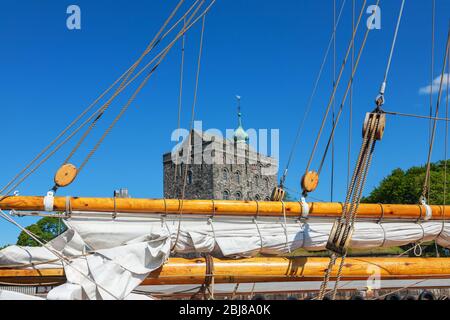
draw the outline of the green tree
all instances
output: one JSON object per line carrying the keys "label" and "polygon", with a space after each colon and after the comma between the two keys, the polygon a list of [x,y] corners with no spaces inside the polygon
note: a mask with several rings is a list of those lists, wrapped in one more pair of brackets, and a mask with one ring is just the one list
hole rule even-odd
{"label": "green tree", "polygon": [[[418,203],[421,195],[426,172],[426,165],[419,167],[413,167],[405,171],[401,169],[395,169],[385,178],[381,182],[367,197],[362,198],[361,202],[368,203],[414,204]],[[429,200],[430,204],[437,204],[442,205],[450,202],[450,188],[448,184],[450,180],[450,167],[446,171],[445,160],[430,164],[430,191]],[[432,242],[422,244],[424,256],[435,256],[437,250],[441,256],[449,256],[449,250],[436,245]],[[405,250],[410,249],[412,245],[401,247]],[[408,255],[412,256],[414,252],[410,251]],[[444,188],[445,182],[447,185],[445,190]]]}
{"label": "green tree", "polygon": [[[363,197],[361,202],[366,203],[387,203],[410,204],[417,204],[421,195],[426,172],[426,165],[419,167],[413,167],[405,171],[401,169],[395,169],[385,178],[381,182],[367,197]],[[445,161],[440,161],[431,164],[430,179],[430,204],[442,204],[450,202],[450,190],[449,186],[450,178],[450,166],[445,173]],[[446,194],[444,198],[444,185],[447,182]],[[444,178],[447,174],[447,179]]]}
{"label": "green tree", "polygon": [[[35,223],[25,228],[33,233],[38,239],[44,242],[47,242],[53,239],[67,229],[60,219],[55,217],[44,217]],[[17,245],[24,246],[39,246],[39,243],[28,235],[23,230],[18,237]]]}

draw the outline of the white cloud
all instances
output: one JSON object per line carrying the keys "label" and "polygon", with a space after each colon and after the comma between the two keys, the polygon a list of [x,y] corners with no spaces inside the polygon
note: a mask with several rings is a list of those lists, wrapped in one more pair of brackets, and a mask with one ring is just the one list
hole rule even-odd
{"label": "white cloud", "polygon": [[[424,95],[425,94],[430,94],[431,91],[434,94],[438,93],[439,91],[440,84],[441,80],[441,76],[438,76],[438,77],[434,79],[431,85],[426,86],[419,89],[419,93]],[[446,90],[446,87],[450,80],[450,74],[446,73],[443,76],[443,94]]]}

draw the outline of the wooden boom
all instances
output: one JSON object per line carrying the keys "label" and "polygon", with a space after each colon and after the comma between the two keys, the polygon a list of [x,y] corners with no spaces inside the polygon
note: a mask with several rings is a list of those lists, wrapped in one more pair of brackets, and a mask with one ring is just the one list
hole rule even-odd
{"label": "wooden boom", "polygon": [[[212,259],[212,267],[215,283],[249,283],[299,281],[321,281],[329,262],[329,258],[293,258],[266,257],[237,260]],[[376,274],[383,280],[418,279],[439,279],[450,278],[450,258],[410,258],[347,258],[342,271],[342,280],[364,280]],[[194,259],[171,258],[164,266],[152,272],[141,285],[200,284],[205,282],[206,263],[204,258]],[[56,284],[65,282],[63,269],[20,270],[0,269],[0,283],[7,284]],[[331,280],[335,277],[339,264],[339,260],[332,269]]]}
{"label": "wooden boom", "polygon": [[[283,210],[288,217],[300,217],[302,213],[302,205],[298,202],[269,202],[247,201],[213,200],[190,200],[160,199],[107,198],[55,197],[53,211],[66,211],[69,206],[74,211],[114,212],[123,213],[158,213],[177,214],[181,212],[185,214],[205,215],[252,216],[283,216]],[[358,211],[358,218],[382,219],[424,219],[426,215],[426,207],[422,205],[378,204],[360,204]],[[9,196],[0,201],[0,208],[4,210],[31,211],[45,211],[43,197],[39,196]],[[309,203],[309,217],[324,217],[335,218],[341,215],[343,207],[342,203],[317,203]],[[441,220],[450,218],[450,207],[441,205],[430,206],[432,213],[431,220]]]}

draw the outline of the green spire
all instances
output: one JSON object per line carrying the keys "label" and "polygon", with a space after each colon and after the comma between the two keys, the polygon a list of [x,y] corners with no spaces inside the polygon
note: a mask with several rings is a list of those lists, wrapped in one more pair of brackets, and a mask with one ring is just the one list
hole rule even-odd
{"label": "green spire", "polygon": [[235,131],[234,134],[234,140],[237,142],[248,142],[249,137],[248,136],[242,125],[242,118],[241,107],[240,102],[241,98],[240,96],[236,96],[238,104],[238,127]]}

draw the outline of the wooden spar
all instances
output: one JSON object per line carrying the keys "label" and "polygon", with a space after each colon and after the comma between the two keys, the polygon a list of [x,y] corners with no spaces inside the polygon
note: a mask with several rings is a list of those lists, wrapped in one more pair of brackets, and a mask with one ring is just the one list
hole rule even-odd
{"label": "wooden spar", "polygon": [[[321,281],[329,262],[329,258],[308,258],[304,257],[290,258],[259,257],[237,260],[213,259],[214,283],[249,283],[299,281]],[[450,258],[347,258],[342,271],[342,280],[364,280],[378,273],[381,280],[421,279],[439,279],[450,278]],[[172,258],[166,264],[149,275],[142,285],[196,284],[204,284],[206,266],[204,258],[194,259]],[[61,283],[65,282],[63,269],[22,270],[0,269],[0,283],[11,284]],[[332,270],[331,278],[334,279],[339,265],[339,260]]]}
{"label": "wooden spar", "polygon": [[[220,200],[201,200],[151,199],[117,198],[92,198],[70,197],[70,206],[73,211],[79,211],[137,213],[159,213],[178,214],[182,206],[184,214],[207,215],[246,216],[283,216],[283,203],[277,202],[240,201]],[[381,219],[424,219],[426,215],[426,207],[421,205],[381,204],[360,204],[358,211],[358,218]],[[44,211],[43,196],[9,196],[0,201],[0,208],[4,210],[31,211]],[[326,217],[333,218],[341,216],[342,211],[342,203],[321,203],[309,203],[309,217]],[[450,207],[441,205],[431,205],[432,215],[432,220],[450,219]],[[284,202],[286,217],[300,217],[302,213],[302,205],[298,202]],[[66,211],[68,203],[65,197],[55,197],[53,211]]]}

